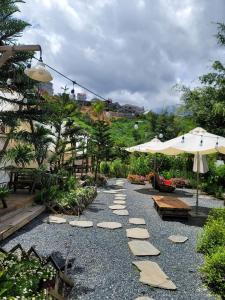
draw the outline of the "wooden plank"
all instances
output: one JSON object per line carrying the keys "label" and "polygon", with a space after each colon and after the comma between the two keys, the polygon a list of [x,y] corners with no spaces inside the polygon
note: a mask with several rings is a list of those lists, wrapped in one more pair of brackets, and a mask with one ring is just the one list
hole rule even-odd
{"label": "wooden plank", "polygon": [[179,198],[166,196],[154,196],[152,197],[155,202],[156,205],[161,209],[165,209],[178,210],[180,209],[191,210],[191,207],[181,200]]}
{"label": "wooden plank", "polygon": [[6,238],[19,229],[28,223],[43,212],[45,210],[45,206],[43,205],[39,205],[29,208],[27,208],[24,212],[24,210],[20,213],[16,215],[11,218],[7,219],[2,225],[5,226],[5,230],[3,230],[0,236],[0,238],[1,240]]}

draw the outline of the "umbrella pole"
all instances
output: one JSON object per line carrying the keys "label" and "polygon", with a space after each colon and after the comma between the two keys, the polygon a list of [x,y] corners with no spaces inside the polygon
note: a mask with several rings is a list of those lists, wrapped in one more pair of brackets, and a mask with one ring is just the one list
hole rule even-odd
{"label": "umbrella pole", "polygon": [[198,213],[199,197],[199,175],[200,165],[199,152],[197,152],[197,185],[196,200],[196,214]]}
{"label": "umbrella pole", "polygon": [[154,188],[155,190],[156,178],[156,161],[157,155],[155,152],[154,159],[154,174],[155,172],[154,177]]}

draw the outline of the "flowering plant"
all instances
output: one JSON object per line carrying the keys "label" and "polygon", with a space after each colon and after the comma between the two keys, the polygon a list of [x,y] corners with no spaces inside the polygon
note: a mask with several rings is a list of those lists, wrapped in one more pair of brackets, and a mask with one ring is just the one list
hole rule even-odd
{"label": "flowering plant", "polygon": [[9,254],[4,254],[0,253],[0,299],[4,300],[19,299],[30,299],[41,300],[46,299],[47,289],[53,287],[54,287],[56,271],[51,265],[44,265],[38,260],[25,257],[18,259],[15,255]]}

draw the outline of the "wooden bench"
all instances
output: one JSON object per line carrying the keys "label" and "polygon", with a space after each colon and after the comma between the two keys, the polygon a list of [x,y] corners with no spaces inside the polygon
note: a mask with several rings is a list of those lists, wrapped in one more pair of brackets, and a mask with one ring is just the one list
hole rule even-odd
{"label": "wooden bench", "polygon": [[188,213],[191,209],[191,207],[181,200],[179,198],[167,196],[152,196],[152,198],[154,201],[154,205],[159,214],[163,217],[171,217],[184,218],[188,218]]}

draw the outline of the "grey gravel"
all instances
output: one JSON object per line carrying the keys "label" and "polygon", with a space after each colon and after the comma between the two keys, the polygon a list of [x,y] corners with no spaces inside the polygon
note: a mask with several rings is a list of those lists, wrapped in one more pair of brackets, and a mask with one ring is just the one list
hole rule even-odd
{"label": "grey gravel", "polygon": [[[157,257],[151,257],[150,260],[157,262],[164,271],[177,286],[177,291],[171,291],[149,287],[139,282],[139,271],[132,265],[132,261],[138,259],[129,251],[125,228],[132,228],[133,225],[128,223],[128,216],[122,218],[112,213],[108,206],[112,204],[114,199],[114,194],[107,194],[100,191],[95,201],[79,219],[94,221],[94,228],[79,228],[73,227],[68,224],[49,224],[42,222],[46,218],[46,214],[39,217],[0,244],[6,249],[10,249],[19,242],[27,249],[34,244],[41,255],[48,255],[55,251],[66,257],[69,247],[73,248],[69,256],[75,259],[74,267],[71,275],[75,285],[70,299],[95,300],[132,300],[141,296],[148,296],[158,300],[170,299],[179,300],[198,300],[215,299],[202,284],[198,270],[203,260],[203,256],[195,252],[197,235],[203,229],[199,227],[187,225],[176,221],[162,221],[154,207],[150,195],[150,187],[147,185],[143,187],[125,182],[126,191],[122,192],[127,195],[127,206],[131,217],[146,219],[146,225],[140,225],[140,228],[147,228],[150,233],[150,242],[162,253]],[[105,221],[120,222],[124,227],[113,231],[97,228],[96,223]],[[200,196],[200,207],[219,207],[223,205],[222,201],[212,200],[208,197]],[[177,190],[177,195],[193,206],[192,190]],[[174,234],[187,235],[188,241],[183,244],[173,244],[167,238]],[[70,221],[78,218],[70,216],[65,217]],[[111,184],[116,183],[112,179]]]}

